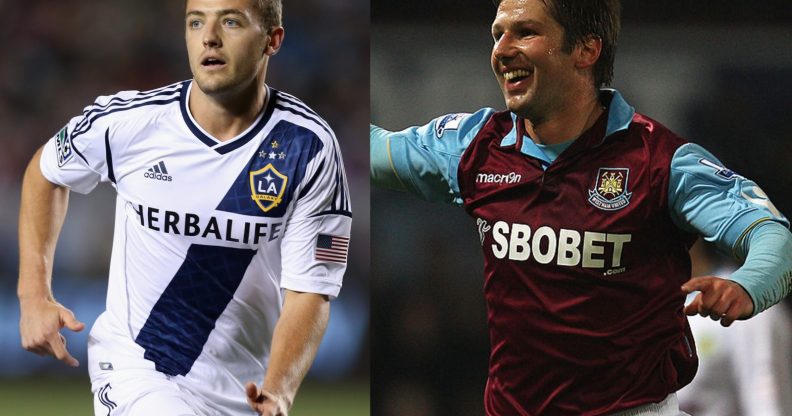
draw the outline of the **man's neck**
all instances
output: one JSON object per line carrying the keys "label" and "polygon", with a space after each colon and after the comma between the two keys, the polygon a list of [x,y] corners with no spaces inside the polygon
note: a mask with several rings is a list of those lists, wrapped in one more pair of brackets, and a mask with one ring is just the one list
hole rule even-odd
{"label": "man's neck", "polygon": [[560,110],[551,114],[544,120],[536,124],[528,119],[523,120],[526,133],[538,144],[553,145],[576,139],[593,126],[604,110],[597,96],[593,95],[587,95],[588,99],[580,100],[572,100]]}
{"label": "man's neck", "polygon": [[267,88],[261,83],[255,82],[249,87],[237,92],[220,95],[206,95],[194,81],[187,101],[191,113],[196,122],[200,126],[213,137],[222,142],[232,139],[250,127],[258,117],[267,99]]}

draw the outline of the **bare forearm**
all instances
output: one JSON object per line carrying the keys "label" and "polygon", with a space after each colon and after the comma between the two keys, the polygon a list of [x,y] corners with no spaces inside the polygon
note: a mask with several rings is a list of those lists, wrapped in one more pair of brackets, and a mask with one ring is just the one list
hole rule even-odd
{"label": "bare forearm", "polygon": [[19,245],[20,253],[18,295],[21,299],[30,297],[47,298],[52,298],[50,283],[54,253],[56,242],[65,217],[68,201],[68,189],[54,185],[48,181],[42,176],[39,166],[41,154],[41,148],[32,159],[26,170],[23,182],[21,199],[19,223]]}
{"label": "bare forearm", "polygon": [[265,377],[263,390],[273,393],[286,402],[287,408],[291,406],[300,384],[311,366],[325,331],[329,317],[329,302],[325,296],[308,293],[300,293],[287,291],[283,311],[274,331],[271,354],[268,369]]}

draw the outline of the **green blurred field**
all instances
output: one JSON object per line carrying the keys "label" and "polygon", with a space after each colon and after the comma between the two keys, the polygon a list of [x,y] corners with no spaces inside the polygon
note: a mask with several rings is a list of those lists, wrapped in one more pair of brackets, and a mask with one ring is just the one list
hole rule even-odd
{"label": "green blurred field", "polygon": [[[17,380],[0,379],[0,416],[34,416],[47,415],[70,416],[92,416],[91,396],[87,380],[79,379],[33,379]],[[369,384],[361,382],[356,384],[343,383],[325,384],[304,384],[289,416],[361,416],[370,414]]]}

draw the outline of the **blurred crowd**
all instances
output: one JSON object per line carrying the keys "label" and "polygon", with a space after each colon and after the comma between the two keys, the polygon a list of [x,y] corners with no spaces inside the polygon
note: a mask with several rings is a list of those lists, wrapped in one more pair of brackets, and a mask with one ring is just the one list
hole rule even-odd
{"label": "blurred crowd", "polygon": [[[12,309],[17,269],[16,221],[21,180],[26,164],[37,148],[97,97],[125,90],[147,90],[191,78],[184,43],[184,1],[140,0],[73,1],[41,0],[0,1],[0,104],[0,290],[0,306]],[[352,321],[336,323],[350,331],[344,337],[354,340],[348,351],[355,356],[348,373],[368,375],[368,283],[369,247],[366,124],[368,120],[369,1],[365,0],[308,0],[284,3],[285,42],[283,48],[271,61],[267,77],[270,86],[297,96],[326,119],[339,139],[350,184],[354,218],[348,270],[339,300],[350,310],[349,314],[338,314],[338,320],[350,314]],[[87,197],[73,195],[55,263],[55,280],[64,279],[77,285],[105,279],[110,250],[114,196],[110,185],[103,185]],[[3,317],[4,335],[17,324]]]}

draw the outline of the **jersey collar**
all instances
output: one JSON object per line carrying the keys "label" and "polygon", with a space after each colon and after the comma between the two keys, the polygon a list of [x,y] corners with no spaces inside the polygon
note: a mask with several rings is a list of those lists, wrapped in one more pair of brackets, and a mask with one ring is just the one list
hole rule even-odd
{"label": "jersey collar", "polygon": [[197,139],[220,154],[225,154],[241,147],[245,145],[257,135],[268,122],[274,110],[275,104],[274,91],[265,85],[267,92],[263,110],[259,116],[248,129],[236,137],[230,140],[222,142],[211,136],[207,133],[196,123],[189,110],[188,103],[188,98],[193,84],[192,80],[187,80],[182,82],[182,86],[180,96],[180,108],[185,123],[190,130]]}
{"label": "jersey collar", "polygon": [[[623,97],[620,92],[614,89],[604,88],[600,90],[599,98],[601,103],[607,107],[607,124],[604,135],[601,139],[596,141],[597,145],[601,143],[606,139],[614,134],[627,129],[632,120],[635,113],[634,109]],[[530,147],[523,145],[522,140],[525,136],[523,120],[513,113],[511,115],[515,127],[501,141],[500,145],[504,147],[518,145],[521,152],[530,156],[533,156],[526,150]],[[588,131],[580,137],[587,136]]]}

